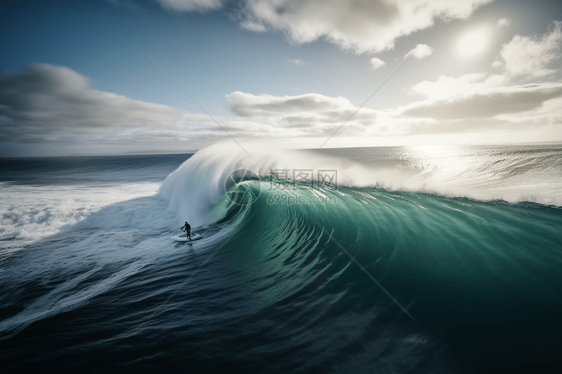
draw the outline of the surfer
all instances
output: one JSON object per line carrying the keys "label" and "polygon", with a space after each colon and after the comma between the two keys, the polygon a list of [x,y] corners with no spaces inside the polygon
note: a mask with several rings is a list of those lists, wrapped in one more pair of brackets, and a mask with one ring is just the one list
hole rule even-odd
{"label": "surfer", "polygon": [[181,230],[186,232],[186,239],[187,237],[190,241],[191,239],[191,227],[188,223],[187,221],[186,221],[184,226],[181,229]]}

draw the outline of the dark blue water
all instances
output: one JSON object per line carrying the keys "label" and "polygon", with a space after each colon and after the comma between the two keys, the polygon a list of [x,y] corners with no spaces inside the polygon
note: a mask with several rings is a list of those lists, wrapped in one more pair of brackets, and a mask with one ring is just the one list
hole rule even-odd
{"label": "dark blue water", "polygon": [[0,159],[0,182],[12,182],[20,184],[47,184],[84,183],[97,184],[105,182],[132,182],[136,181],[147,182],[161,182],[192,154],[173,154],[171,155],[152,155],[69,157],[29,158],[8,158]]}
{"label": "dark blue water", "polygon": [[[345,163],[335,163],[341,184],[314,188],[305,183],[295,183],[290,190],[273,189],[266,179],[228,188],[246,188],[259,197],[249,205],[235,205],[215,188],[231,170],[249,163],[238,156],[226,158],[215,147],[195,155],[177,155],[1,160],[0,165],[2,187],[0,279],[0,364],[4,373],[27,370],[87,372],[116,371],[302,372],[467,373],[561,372],[562,324],[558,321],[562,306],[562,211],[556,203],[561,187],[555,180],[562,155],[559,147],[472,147],[429,149],[397,147],[381,149],[327,150],[321,157],[324,166],[333,161],[326,154],[362,163],[361,168]],[[185,217],[205,239],[190,244],[172,241]],[[255,154],[260,164],[265,156]],[[365,184],[366,176],[376,178]]]}

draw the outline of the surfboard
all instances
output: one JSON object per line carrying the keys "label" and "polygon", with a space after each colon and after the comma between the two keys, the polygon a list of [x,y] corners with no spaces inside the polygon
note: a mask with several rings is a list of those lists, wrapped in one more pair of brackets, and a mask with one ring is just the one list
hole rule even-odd
{"label": "surfboard", "polygon": [[[186,234],[180,234],[182,235],[172,237],[173,240],[179,242],[188,242],[190,241],[187,237],[186,239]],[[192,234],[191,239],[191,241],[202,239],[202,236],[199,234]]]}

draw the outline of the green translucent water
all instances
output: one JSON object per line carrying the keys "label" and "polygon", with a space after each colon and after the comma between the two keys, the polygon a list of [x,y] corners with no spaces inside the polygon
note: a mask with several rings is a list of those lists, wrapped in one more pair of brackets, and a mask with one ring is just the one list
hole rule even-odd
{"label": "green translucent water", "polygon": [[[323,322],[347,318],[361,326],[359,334],[374,334],[391,326],[395,330],[394,340],[405,330],[422,334],[432,343],[445,346],[463,370],[476,372],[514,369],[551,368],[560,344],[558,340],[562,330],[558,317],[562,309],[562,281],[560,275],[562,260],[562,211],[558,208],[529,203],[511,204],[502,201],[482,202],[466,199],[454,199],[427,194],[386,191],[382,189],[339,187],[338,191],[322,190],[327,197],[336,197],[336,204],[267,204],[267,198],[284,192],[265,191],[251,207],[245,225],[228,246],[228,257],[232,266],[241,271],[263,296],[259,300],[266,304],[301,295],[311,304],[320,303]],[[337,245],[337,241],[408,310],[418,323],[413,322]],[[312,195],[310,191],[299,187],[295,192],[302,196]],[[308,327],[314,328],[314,320],[301,317]],[[298,315],[293,323],[299,323]],[[292,325],[283,319],[283,324]]]}

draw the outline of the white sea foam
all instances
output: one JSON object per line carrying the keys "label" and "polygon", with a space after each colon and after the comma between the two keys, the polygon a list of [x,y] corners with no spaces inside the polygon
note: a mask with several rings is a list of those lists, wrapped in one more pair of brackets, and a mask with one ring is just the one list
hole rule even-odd
{"label": "white sea foam", "polygon": [[[361,187],[374,186],[395,190],[404,190],[443,194],[447,196],[462,196],[485,200],[500,199],[512,202],[527,201],[558,205],[562,205],[562,189],[559,182],[560,175],[554,175],[552,169],[536,165],[535,169],[527,163],[524,172],[514,173],[507,173],[504,165],[493,166],[498,163],[497,157],[456,153],[454,148],[438,148],[433,150],[434,154],[426,150],[413,155],[408,155],[410,167],[393,168],[378,166],[375,158],[368,166],[317,153],[307,162],[310,152],[300,151],[283,151],[273,147],[246,143],[244,147],[251,157],[239,146],[231,142],[223,142],[201,150],[188,160],[169,176],[160,189],[160,195],[169,201],[169,206],[172,211],[193,212],[190,218],[208,221],[215,217],[206,215],[210,208],[224,197],[224,183],[228,175],[238,169],[245,168],[263,176],[269,175],[272,170],[289,170],[289,174],[296,170],[312,170],[315,179],[319,170],[336,170],[338,184]],[[510,166],[516,169],[518,160],[516,156]]]}
{"label": "white sea foam", "polygon": [[222,142],[201,150],[185,162],[165,180],[158,194],[168,202],[169,210],[175,214],[201,224],[211,222],[220,217],[221,211],[210,209],[224,199],[224,184],[230,174],[238,169],[248,169],[262,176],[267,176],[276,170],[288,170],[291,176],[293,171],[311,170],[315,180],[320,170],[337,170],[337,184],[360,187],[374,186],[394,190],[433,193],[454,197],[467,197],[482,200],[504,200],[512,202],[530,201],[550,205],[562,205],[561,171],[548,164],[538,162],[533,154],[473,152],[464,148],[446,147],[418,147],[401,156],[406,162],[406,166],[392,167],[378,163],[376,158],[361,164],[318,153],[310,159],[311,151],[290,151],[277,149],[273,146],[254,143],[244,143],[244,149],[232,142]]}
{"label": "white sea foam", "polygon": [[[159,183],[128,183],[116,185],[92,185],[34,186],[11,184],[3,184],[0,199],[0,240],[4,246],[11,245],[9,241],[17,240],[19,244],[29,243],[56,233],[69,226],[77,223],[93,213],[112,204],[144,196],[154,195],[159,187]],[[106,224],[117,221],[124,218],[111,212],[104,219]]]}

